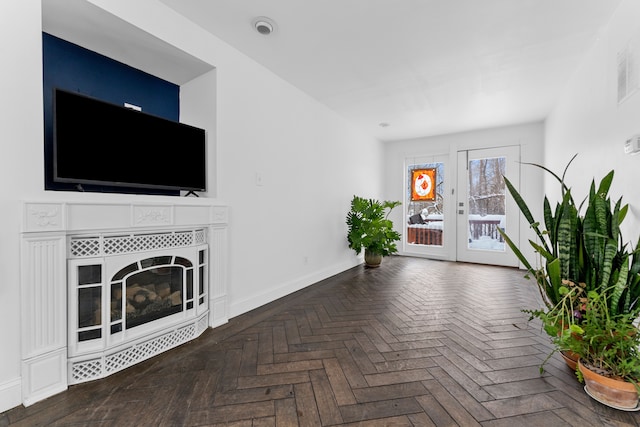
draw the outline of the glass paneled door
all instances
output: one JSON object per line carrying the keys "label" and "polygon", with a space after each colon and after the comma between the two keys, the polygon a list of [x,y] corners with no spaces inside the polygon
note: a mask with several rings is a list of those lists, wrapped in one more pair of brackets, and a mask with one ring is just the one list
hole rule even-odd
{"label": "glass paneled door", "polygon": [[518,266],[517,258],[505,243],[497,229],[504,230],[517,244],[519,233],[519,212],[513,199],[506,188],[503,177],[507,177],[514,186],[519,189],[519,158],[520,154],[518,145],[498,148],[458,151],[458,169],[456,215],[457,221],[457,261],[509,266]]}
{"label": "glass paneled door", "polygon": [[449,253],[453,244],[452,238],[455,231],[454,221],[446,221],[449,214],[449,199],[445,196],[451,192],[446,174],[451,173],[448,169],[448,155],[431,156],[408,158],[405,162],[405,223],[403,237],[403,252],[408,254],[423,255],[435,258],[446,259],[451,259]]}

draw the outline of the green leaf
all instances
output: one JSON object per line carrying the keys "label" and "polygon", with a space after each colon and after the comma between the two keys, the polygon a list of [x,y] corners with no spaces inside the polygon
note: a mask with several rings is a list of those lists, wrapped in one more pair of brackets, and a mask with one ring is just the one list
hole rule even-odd
{"label": "green leaf", "polygon": [[569,203],[570,195],[570,191],[567,191],[563,200],[563,208],[562,213],[558,227],[558,257],[560,261],[561,271],[562,277],[568,279],[573,279],[571,269],[572,263],[575,263],[575,252],[572,253],[573,248],[575,248],[575,243],[574,238],[576,230],[576,223],[575,218],[577,215],[577,210]]}
{"label": "green leaf", "polygon": [[625,290],[627,289],[627,281],[629,265],[629,259],[627,255],[620,267],[618,281],[616,282],[611,295],[610,306],[610,312],[613,317],[619,313],[618,307],[620,298]]}
{"label": "green leaf", "polygon": [[569,330],[573,333],[580,335],[583,335],[585,331],[578,325],[574,323],[573,323],[569,325]]}
{"label": "green leaf", "polygon": [[[618,224],[621,224],[625,218],[627,214],[629,206],[630,205],[626,204],[625,205],[621,207],[619,213]],[[622,199],[623,198],[620,198],[620,202]]]}
{"label": "green leaf", "polygon": [[559,259],[556,259],[546,265],[547,273],[549,280],[549,284],[546,290],[554,305],[558,303],[561,298],[559,289],[562,285],[562,281],[560,267],[560,263]]}
{"label": "green leaf", "polygon": [[[549,201],[545,195],[543,203],[543,214],[545,226],[547,231],[550,236],[555,236],[555,224]],[[551,245],[554,245],[554,241],[552,238]]]}
{"label": "green leaf", "polygon": [[521,212],[538,236],[548,253],[550,251],[546,243],[542,233],[539,228],[536,224],[538,224],[534,219],[532,214],[526,203],[517,190],[509,180],[505,177],[503,177],[506,186],[516,203]]}
{"label": "green leaf", "polygon": [[608,234],[609,229],[608,224],[608,217],[610,214],[607,204],[604,198],[602,193],[597,193],[593,201],[595,208],[595,212],[597,231],[601,234]]}
{"label": "green leaf", "polygon": [[519,260],[525,267],[529,271],[533,272],[534,270],[526,258],[522,253],[518,247],[502,229],[498,228],[498,231],[505,241],[505,242],[514,253]]}
{"label": "green leaf", "polygon": [[529,240],[529,241],[531,245],[535,250],[537,252],[542,256],[549,262],[557,258],[552,254],[546,251],[546,249],[538,244],[531,240]]}
{"label": "green leaf", "polygon": [[614,170],[611,170],[601,181],[598,188],[598,194],[601,195],[606,195],[608,192],[610,188],[613,178],[614,174]]}
{"label": "green leaf", "polygon": [[544,166],[540,165],[541,164],[522,162],[525,164],[531,165],[539,168],[545,171],[553,176],[561,185],[562,194],[564,194],[566,190],[568,190],[567,186],[565,185],[564,180],[566,173],[570,165],[577,156],[577,152],[569,161],[565,167],[561,178],[556,174],[552,171]]}
{"label": "green leaf", "polygon": [[614,257],[617,251],[617,242],[612,239],[608,239],[605,248],[604,256],[604,260],[601,271],[600,270],[601,276],[600,289],[603,291],[608,288],[609,284],[609,280],[612,272],[613,262]]}

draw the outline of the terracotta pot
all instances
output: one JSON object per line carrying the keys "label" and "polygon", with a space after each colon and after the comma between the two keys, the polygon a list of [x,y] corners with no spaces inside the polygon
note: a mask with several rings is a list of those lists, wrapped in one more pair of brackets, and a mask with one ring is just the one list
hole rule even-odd
{"label": "terracotta pot", "polygon": [[[567,350],[563,350],[565,351],[560,351],[560,353],[565,362],[570,369],[575,372],[577,367],[577,362],[581,356],[573,351]],[[582,340],[582,338],[574,333],[571,334],[576,339]],[[567,329],[569,328],[568,324],[565,324],[563,329]],[[562,335],[562,331],[558,331],[558,336]]]}
{"label": "terracotta pot", "polygon": [[566,350],[568,351],[561,351],[560,354],[569,368],[573,371],[575,372],[575,371],[577,367],[577,363],[580,357],[577,353],[570,351]]}
{"label": "terracotta pot", "polygon": [[598,374],[585,367],[579,360],[578,366],[584,378],[587,393],[594,398],[602,403],[615,408],[626,410],[632,410],[637,408],[639,399],[638,393],[634,385],[629,382],[606,377]]}
{"label": "terracotta pot", "polygon": [[367,267],[370,267],[375,268],[380,266],[382,260],[382,256],[383,255],[379,254],[372,253],[366,249],[365,248],[364,257],[365,263]]}

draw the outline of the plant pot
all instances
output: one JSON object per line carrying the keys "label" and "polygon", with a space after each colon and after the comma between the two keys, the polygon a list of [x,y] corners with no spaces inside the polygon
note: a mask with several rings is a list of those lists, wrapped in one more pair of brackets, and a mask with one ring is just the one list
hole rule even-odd
{"label": "plant pot", "polygon": [[381,254],[373,253],[366,249],[365,248],[364,257],[365,263],[367,267],[375,268],[380,266],[382,260],[382,256]]}
{"label": "plant pot", "polygon": [[[579,354],[569,350],[560,350],[560,354],[569,368],[574,372],[576,371],[577,367],[577,363],[580,358]],[[578,340],[583,339],[575,333],[571,333],[572,337]],[[563,331],[569,328],[568,324],[564,323]],[[558,336],[562,336],[562,331],[558,331]]]}
{"label": "plant pot", "polygon": [[560,351],[560,354],[569,368],[574,372],[575,372],[577,367],[577,363],[580,357],[577,353],[571,351],[565,350],[567,351]]}
{"label": "plant pot", "polygon": [[617,409],[628,410],[634,410],[638,408],[639,397],[636,388],[632,383],[603,376],[587,368],[578,360],[578,367],[585,381],[585,389],[588,394],[596,400],[606,405]]}

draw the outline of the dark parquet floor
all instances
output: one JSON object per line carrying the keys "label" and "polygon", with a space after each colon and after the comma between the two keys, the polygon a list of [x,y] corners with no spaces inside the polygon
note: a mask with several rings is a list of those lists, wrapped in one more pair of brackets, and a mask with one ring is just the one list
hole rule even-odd
{"label": "dark parquet floor", "polygon": [[69,387],[67,391],[26,408],[20,406],[0,415],[0,426],[376,426],[640,426],[640,413],[614,410],[591,399],[558,355],[552,357],[542,375],[538,368],[552,347],[537,323],[529,323],[521,308],[536,306],[539,299],[534,283],[523,278],[522,270],[403,257],[389,257],[378,270],[357,267],[232,320],[227,325],[206,332],[198,339],[105,379]]}

